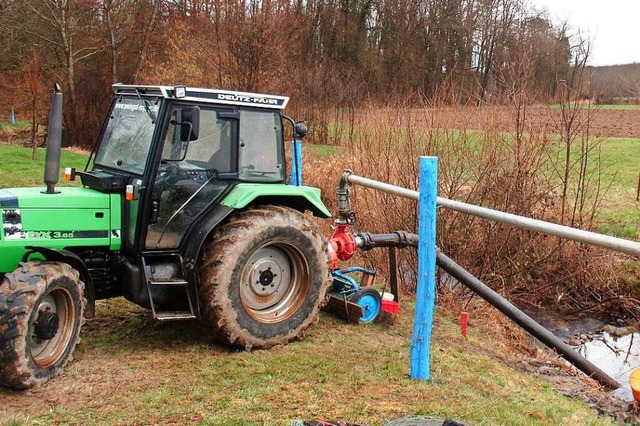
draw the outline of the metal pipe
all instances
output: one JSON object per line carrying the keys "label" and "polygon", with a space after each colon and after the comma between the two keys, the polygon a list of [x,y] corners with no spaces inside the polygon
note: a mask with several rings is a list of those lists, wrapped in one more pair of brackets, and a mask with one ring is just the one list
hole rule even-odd
{"label": "metal pipe", "polygon": [[[444,198],[438,196],[437,204],[445,208],[513,226],[519,228],[593,245],[636,256],[640,256],[640,243],[633,241],[605,235],[517,215]],[[355,175],[350,174],[342,177],[348,182],[417,201],[419,197],[419,192]]]}
{"label": "metal pipe", "polygon": [[352,173],[352,171],[348,169],[345,169],[342,175],[336,192],[337,196],[338,206],[337,205],[338,217],[336,222],[345,224],[351,222],[352,214],[349,190],[348,178]]}
{"label": "metal pipe", "polygon": [[513,321],[548,347],[554,349],[566,360],[602,385],[612,389],[620,387],[619,383],[581,355],[572,348],[505,299],[441,252],[437,251],[436,260],[437,265],[488,302]]}
{"label": "metal pipe", "polygon": [[419,193],[420,192],[389,184],[355,175],[353,173],[345,174],[342,177],[346,182],[359,185],[391,194],[406,198],[413,199],[417,201],[419,200]]}

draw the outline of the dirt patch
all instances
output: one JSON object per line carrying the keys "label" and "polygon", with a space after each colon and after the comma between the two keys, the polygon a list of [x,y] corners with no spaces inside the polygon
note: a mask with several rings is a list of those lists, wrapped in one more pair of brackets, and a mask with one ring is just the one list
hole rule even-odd
{"label": "dirt patch", "polygon": [[595,409],[601,414],[612,417],[619,423],[640,424],[640,413],[634,406],[632,402],[622,400],[611,391],[607,390],[577,371],[564,360],[551,358],[547,353],[536,358],[523,357],[512,365],[519,370],[534,375],[549,382],[558,392],[571,397],[582,399],[591,407]]}
{"label": "dirt patch", "polygon": [[[611,417],[621,424],[640,424],[640,412],[634,403],[620,398],[615,392],[604,387],[575,368],[571,364],[531,337],[526,337],[518,344],[513,344],[520,340],[519,335],[515,339],[504,337],[509,340],[501,343],[499,347],[480,348],[480,351],[518,371],[535,376],[549,383],[557,392],[570,397],[582,400],[590,407],[596,410],[599,414]],[[522,331],[513,324],[508,324],[505,329],[513,329],[514,334],[520,335]]]}
{"label": "dirt patch", "polygon": [[[610,417],[620,424],[640,424],[640,410],[632,402],[621,397],[619,392],[605,388],[574,367],[567,361],[538,341],[482,300],[470,300],[464,310],[469,312],[470,322],[480,335],[491,336],[491,345],[482,345],[475,349],[491,358],[520,372],[537,377],[549,383],[553,389],[564,395],[581,400],[600,414]],[[531,309],[526,313],[565,342],[577,333],[593,333],[602,329],[607,323],[603,320],[592,318],[586,318],[567,320],[565,316],[555,311]],[[463,309],[456,307],[456,301],[452,298],[452,293],[445,293],[440,299],[440,303],[447,316],[454,318]]]}

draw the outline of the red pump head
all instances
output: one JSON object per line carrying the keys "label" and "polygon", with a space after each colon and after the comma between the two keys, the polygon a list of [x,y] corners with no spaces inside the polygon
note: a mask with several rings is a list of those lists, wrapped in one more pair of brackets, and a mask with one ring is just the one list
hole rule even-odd
{"label": "red pump head", "polygon": [[357,246],[356,245],[356,241],[354,235],[347,230],[349,224],[343,223],[338,223],[334,232],[329,241],[330,253],[332,257],[332,263],[331,268],[336,270],[338,260],[345,261],[351,258],[355,254]]}

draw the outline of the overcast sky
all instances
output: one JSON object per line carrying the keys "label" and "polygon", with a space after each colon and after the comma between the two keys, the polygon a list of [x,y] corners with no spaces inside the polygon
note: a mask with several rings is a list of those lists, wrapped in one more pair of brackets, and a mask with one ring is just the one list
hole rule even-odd
{"label": "overcast sky", "polygon": [[566,20],[575,32],[578,28],[592,40],[591,65],[608,65],[640,62],[640,0],[529,0],[535,7],[548,9],[550,17],[556,22]]}

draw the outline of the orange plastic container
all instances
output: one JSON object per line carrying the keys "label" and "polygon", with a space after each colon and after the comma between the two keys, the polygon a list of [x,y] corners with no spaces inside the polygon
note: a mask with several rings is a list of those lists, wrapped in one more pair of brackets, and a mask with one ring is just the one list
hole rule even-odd
{"label": "orange plastic container", "polygon": [[396,315],[399,309],[399,303],[395,301],[387,300],[382,299],[382,310],[386,312],[391,314]]}
{"label": "orange plastic container", "polygon": [[636,401],[640,402],[640,368],[636,368],[631,374],[629,378],[629,381],[634,398]]}

